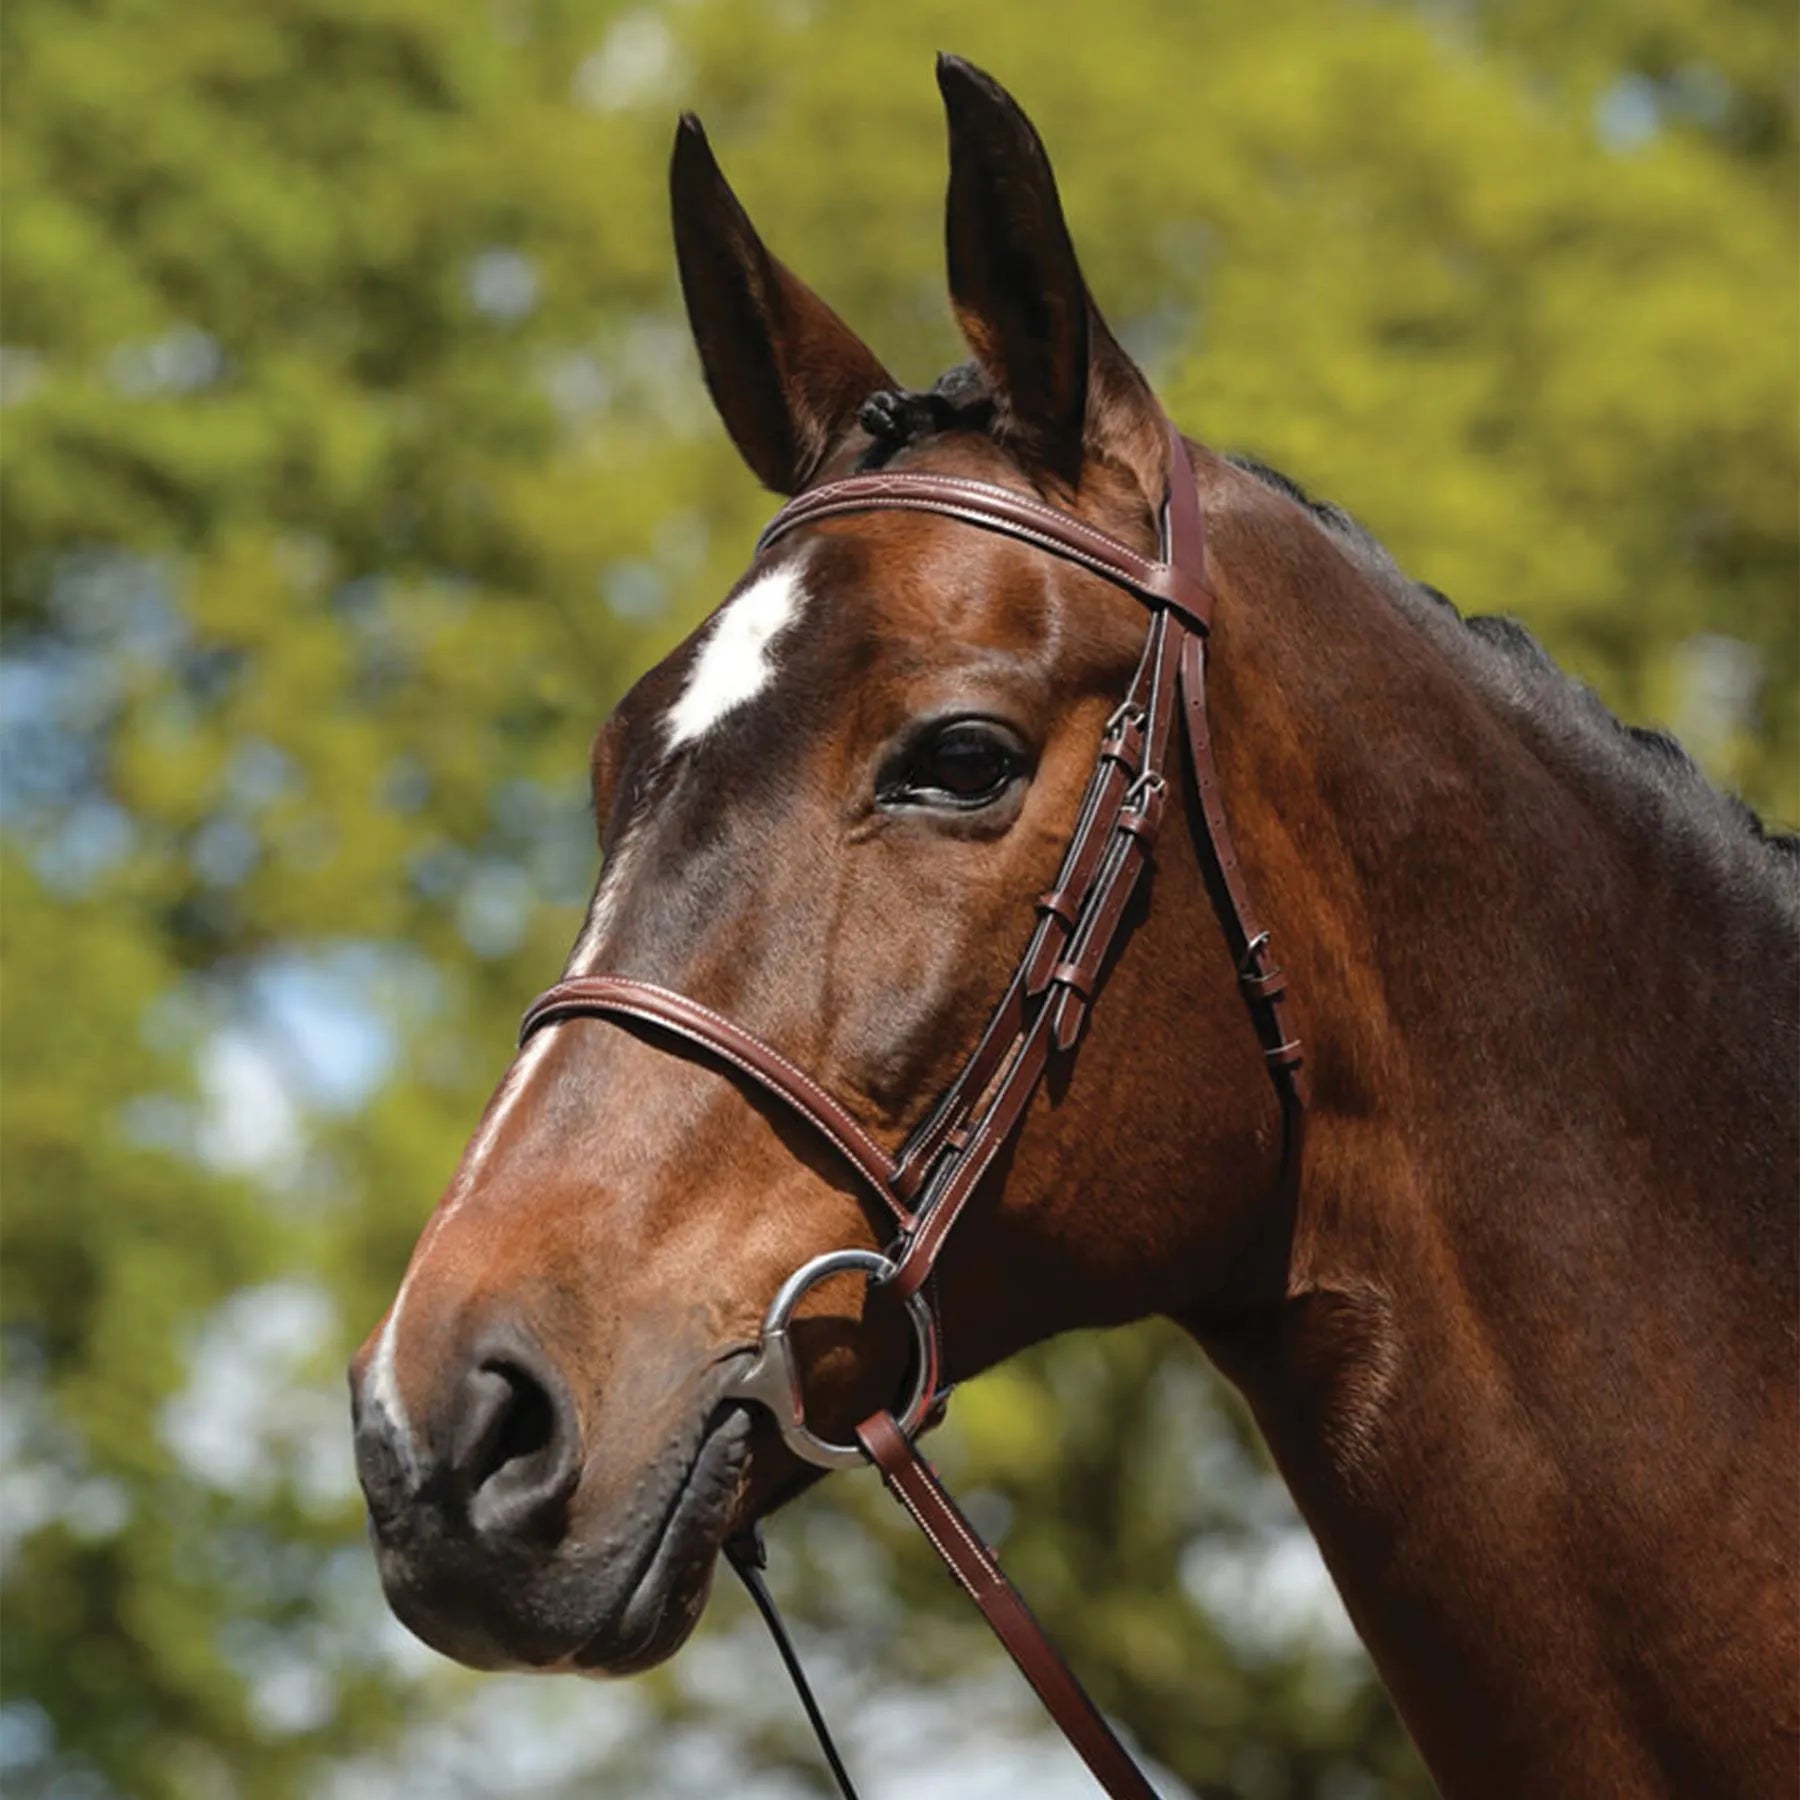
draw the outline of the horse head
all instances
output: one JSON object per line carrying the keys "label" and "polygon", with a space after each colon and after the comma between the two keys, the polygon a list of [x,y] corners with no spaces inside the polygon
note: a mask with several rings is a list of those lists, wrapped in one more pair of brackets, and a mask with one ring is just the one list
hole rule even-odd
{"label": "horse head", "polygon": [[[685,997],[773,1046],[890,1153],[915,1129],[973,1049],[1040,915],[1107,727],[1145,647],[1145,610],[1097,573],[952,519],[892,510],[809,522],[762,551],[714,616],[632,690],[597,736],[591,765],[604,868],[566,974],[608,973]],[[689,1054],[656,1019],[572,1017],[531,1037],[497,1090],[383,1320],[353,1363],[358,1455],[386,1588],[400,1617],[441,1650],[475,1665],[631,1670],[667,1656],[699,1617],[720,1542],[808,1479],[761,1412],[731,1395],[783,1280],[823,1252],[882,1249],[893,1227],[834,1148],[719,1059]],[[870,469],[969,479],[1050,504],[1153,556],[1171,467],[1161,409],[1087,293],[1041,141],[1016,104],[985,76],[949,58],[939,68],[951,129],[947,235],[950,295],[973,360],[925,394],[905,394],[859,337],[764,247],[691,118],[679,129],[671,172],[682,286],[706,379],[725,425],[754,473],[781,495]],[[958,1380],[1053,1332],[1192,1308],[1241,1270],[1255,1239],[1246,1198],[1267,1191],[1278,1156],[1273,1109],[1224,944],[1179,922],[1206,902],[1199,865],[1183,847],[1158,863],[1156,912],[1135,898],[1103,1002],[1086,1025],[1079,1081],[1052,1072],[935,1276],[946,1374]],[[905,1388],[914,1341],[895,1297],[846,1273],[808,1290],[790,1331],[812,1430],[836,1438]],[[1204,1102],[1168,1103],[1170,1046],[1207,1045],[1183,1077]]]}

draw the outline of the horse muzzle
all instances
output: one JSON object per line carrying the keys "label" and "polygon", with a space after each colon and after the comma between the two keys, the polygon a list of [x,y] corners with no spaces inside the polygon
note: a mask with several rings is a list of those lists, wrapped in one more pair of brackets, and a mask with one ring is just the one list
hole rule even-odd
{"label": "horse muzzle", "polygon": [[752,1416],[742,1403],[703,1401],[646,1468],[600,1476],[585,1451],[580,1415],[561,1373],[521,1332],[485,1333],[463,1372],[445,1385],[433,1417],[420,1430],[396,1415],[368,1358],[352,1369],[355,1451],[384,1593],[400,1621],[433,1648],[472,1667],[623,1673],[662,1660],[682,1643],[703,1607],[717,1549],[735,1516],[747,1474]]}

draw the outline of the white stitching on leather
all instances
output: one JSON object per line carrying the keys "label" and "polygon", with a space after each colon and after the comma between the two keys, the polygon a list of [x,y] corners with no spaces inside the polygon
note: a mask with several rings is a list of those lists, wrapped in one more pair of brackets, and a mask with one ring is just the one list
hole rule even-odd
{"label": "white stitching on leather", "polygon": [[900,1501],[940,1558],[972,1601],[979,1605],[980,1599],[976,1588],[963,1571],[952,1554],[948,1551],[919,1506],[896,1478],[889,1481],[890,1490]]}
{"label": "white stitching on leather", "polygon": [[903,510],[936,514],[995,529],[1034,544],[1054,555],[1081,563],[1094,572],[1109,576],[1145,598],[1172,604],[1168,596],[1156,590],[1159,580],[1170,573],[1170,566],[1144,558],[1093,529],[1042,508],[1034,508],[1040,517],[1054,518],[1077,528],[1084,542],[1072,543],[1069,536],[1039,530],[1011,516],[999,516],[980,508],[959,508],[951,501],[934,500],[926,495],[845,494],[806,510],[764,538],[765,545],[776,541],[788,531],[819,519],[870,510]]}
{"label": "white stitching on leather", "polygon": [[[914,1216],[891,1192],[895,1166],[888,1154],[855,1123],[823,1088],[782,1054],[710,1007],[652,982],[630,982],[626,993],[616,991],[626,978],[588,975],[558,985],[528,1015],[524,1026],[528,1035],[542,1024],[559,1023],[586,1010],[618,1012],[673,1031],[701,1049],[708,1050],[760,1085],[767,1079],[754,1062],[730,1045],[731,1034],[755,1044],[791,1081],[800,1094],[814,1100],[806,1109],[811,1121],[871,1184],[905,1229]],[[680,1016],[684,1010],[704,1018],[728,1034],[722,1039],[710,1037]],[[634,1003],[630,990],[672,1001],[670,1014],[644,1002]]]}
{"label": "white stitching on leather", "polygon": [[[942,1518],[964,1545],[973,1559],[982,1566],[984,1574],[991,1559],[988,1551],[972,1535],[949,1497],[940,1493],[933,1496],[942,1501]],[[916,1506],[911,1496],[903,1487],[899,1473],[890,1476],[890,1484],[908,1507],[921,1527],[939,1548],[940,1557],[954,1569],[956,1564],[944,1551],[922,1515],[923,1509]],[[934,1486],[930,1473],[908,1439],[908,1450],[913,1471],[928,1489]]]}

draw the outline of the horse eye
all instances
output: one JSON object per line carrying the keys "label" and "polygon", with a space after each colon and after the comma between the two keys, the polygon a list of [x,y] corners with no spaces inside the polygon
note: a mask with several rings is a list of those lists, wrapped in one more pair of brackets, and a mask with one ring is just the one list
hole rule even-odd
{"label": "horse eye", "polygon": [[988,804],[1002,795],[1022,768],[1023,757],[1010,741],[990,725],[965,720],[940,729],[913,749],[897,779],[884,785],[884,798],[891,802],[972,807]]}

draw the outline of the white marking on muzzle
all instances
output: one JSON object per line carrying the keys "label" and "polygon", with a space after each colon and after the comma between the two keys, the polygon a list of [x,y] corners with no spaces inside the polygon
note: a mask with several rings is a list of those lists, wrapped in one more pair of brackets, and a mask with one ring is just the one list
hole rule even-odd
{"label": "white marking on muzzle", "polygon": [[460,1209],[479,1177],[505,1125],[552,1045],[552,1032],[545,1030],[536,1034],[512,1064],[481,1125],[466,1150],[450,1188],[419,1243],[385,1323],[369,1366],[366,1398],[381,1409],[389,1421],[393,1439],[410,1474],[417,1471],[417,1443],[397,1378],[396,1365],[399,1329],[408,1292],[445,1225]]}
{"label": "white marking on muzzle", "polygon": [[719,612],[699,649],[683,691],[665,718],[665,744],[671,751],[704,735],[727,714],[754,698],[772,680],[776,666],[770,653],[772,641],[797,618],[806,601],[802,555],[758,577]]}
{"label": "white marking on muzzle", "polygon": [[364,1398],[381,1411],[388,1422],[392,1438],[409,1473],[415,1472],[416,1458],[411,1426],[399,1389],[395,1368],[396,1341],[407,1285],[404,1281],[390,1310],[370,1364]]}

